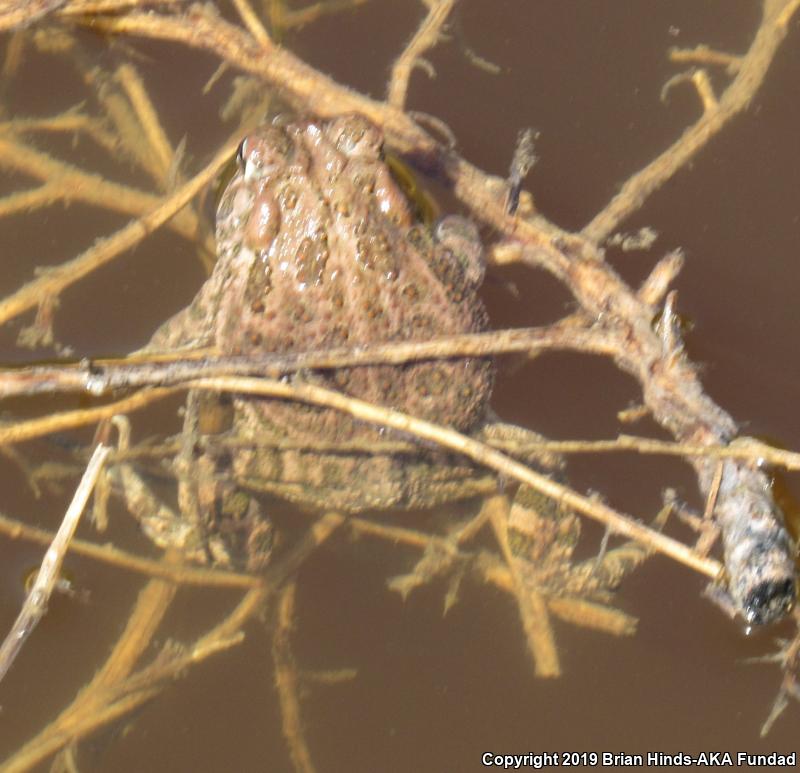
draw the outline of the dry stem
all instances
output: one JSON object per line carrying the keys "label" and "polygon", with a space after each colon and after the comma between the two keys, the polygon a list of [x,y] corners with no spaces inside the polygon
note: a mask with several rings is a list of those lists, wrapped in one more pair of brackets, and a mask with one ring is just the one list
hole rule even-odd
{"label": "dry stem", "polygon": [[554,678],[560,676],[561,670],[556,646],[545,599],[539,591],[525,582],[519,570],[519,564],[510,547],[507,527],[509,506],[506,496],[495,496],[487,504],[487,508],[494,532],[510,575],[514,594],[516,598],[525,634],[534,663],[536,676],[547,678]]}
{"label": "dry stem", "polygon": [[167,176],[173,162],[174,152],[167,138],[156,110],[150,99],[138,73],[132,65],[126,64],[118,69],[116,75],[137,115],[139,124],[142,129],[147,140],[146,148],[148,160],[153,157],[156,171],[155,178],[163,184],[167,181]]}
{"label": "dry stem", "polygon": [[95,449],[56,534],[46,552],[38,573],[25,601],[22,609],[0,649],[0,682],[4,677],[24,643],[46,611],[49,600],[60,574],[61,567],[82,513],[101,471],[102,466],[111,449],[101,444]]}
{"label": "dry stem", "polygon": [[611,201],[582,231],[584,238],[599,244],[606,238],[633,212],[639,209],[645,200],[679,170],[737,114],[747,108],[762,83],[778,47],[785,37],[789,20],[800,4],[799,0],[766,0],[763,4],[763,21],[747,54],[739,60],[736,77],[718,101],[708,102],[704,99],[704,111],[700,119],[679,138],[674,144],[626,182],[620,191]]}
{"label": "dry stem", "polygon": [[63,412],[38,419],[33,419],[0,427],[0,443],[16,443],[65,430],[96,423],[104,419],[109,419],[116,414],[134,410],[149,404],[174,392],[174,389],[163,388],[140,391],[130,397],[96,408]]}
{"label": "dry stem", "polygon": [[56,10],[69,0],[6,0],[0,8],[0,31],[31,24],[38,19]]}
{"label": "dry stem", "polygon": [[643,525],[628,516],[621,515],[606,505],[586,498],[542,474],[536,472],[478,441],[453,431],[399,412],[384,408],[309,384],[293,384],[265,379],[222,378],[193,380],[187,387],[222,392],[226,391],[292,399],[344,411],[364,421],[392,428],[438,444],[469,457],[476,462],[530,486],[558,502],[603,523],[613,532],[637,541],[651,549],[665,554],[713,579],[719,579],[723,569],[717,561],[699,556],[690,548]]}
{"label": "dry stem", "polygon": [[532,354],[549,350],[571,350],[595,354],[608,353],[600,337],[592,331],[570,324],[558,324],[547,328],[517,329],[442,337],[423,342],[398,342],[304,352],[239,356],[216,356],[213,350],[195,351],[178,355],[137,355],[121,360],[95,360],[74,365],[39,366],[0,370],[0,397],[46,393],[84,391],[99,396],[113,389],[161,385],[176,385],[198,377],[226,375],[266,375],[277,378],[299,370],[337,368],[373,364],[399,364],[419,360],[525,352]]}
{"label": "dry stem", "polygon": [[[217,569],[211,570],[144,558],[126,552],[109,545],[101,545],[78,539],[71,539],[70,550],[75,554],[88,557],[128,571],[133,571],[152,578],[167,580],[177,585],[248,589],[257,585],[259,580],[251,575],[241,574]],[[0,533],[11,539],[22,539],[45,545],[49,544],[54,536],[52,532],[34,527],[0,514]]]}
{"label": "dry stem", "polygon": [[262,48],[266,50],[272,50],[273,44],[268,33],[247,0],[233,0],[234,5],[242,20],[250,33]]}
{"label": "dry stem", "polygon": [[[57,187],[59,200],[69,203],[76,201],[113,210],[125,214],[137,216],[159,210],[165,205],[162,197],[109,181],[99,175],[86,172],[74,166],[57,160],[14,139],[12,135],[0,136],[0,166],[15,169]],[[169,222],[169,227],[188,240],[197,241],[199,222],[196,216],[189,211],[179,213],[177,209],[172,214],[177,213]],[[3,321],[9,318],[4,316]]]}
{"label": "dry stem", "polygon": [[294,626],[296,583],[291,582],[281,591],[277,606],[277,623],[273,638],[272,652],[275,670],[275,680],[281,707],[283,733],[289,747],[291,757],[295,770],[299,773],[314,773],[315,769],[303,729],[299,696],[300,690],[299,677],[291,647],[291,633]]}
{"label": "dry stem", "polygon": [[441,31],[454,5],[457,0],[433,0],[429,5],[429,10],[427,15],[404,50],[397,58],[393,66],[387,94],[387,103],[391,106],[402,110],[405,106],[409,79],[415,66],[419,66],[421,57],[423,53],[437,44],[441,36]]}
{"label": "dry stem", "polygon": [[[591,332],[617,364],[640,379],[648,406],[657,419],[691,447],[700,449],[728,441],[737,432],[733,421],[703,394],[695,372],[678,346],[666,346],[651,328],[664,288],[646,289],[637,297],[603,261],[599,244],[718,132],[736,114],[747,107],[760,84],[800,0],[765,0],[763,20],[747,54],[737,59],[737,76],[717,101],[702,73],[692,77],[705,106],[702,117],[674,144],[624,185],[620,193],[579,235],[567,234],[538,216],[530,219],[510,218],[503,205],[504,182],[484,174],[437,143],[397,107],[403,104],[411,64],[419,52],[407,54],[406,72],[393,77],[394,94],[388,104],[375,102],[333,83],[282,49],[271,46],[252,21],[247,23],[250,35],[200,6],[169,16],[137,12],[92,23],[111,32],[174,40],[216,53],[227,63],[281,87],[292,102],[324,117],[357,110],[383,126],[392,145],[448,176],[457,195],[482,219],[507,237],[507,244],[521,259],[546,268],[564,282],[576,296],[587,320],[600,320]],[[415,419],[311,387],[242,379],[218,378],[192,382],[192,387],[274,395],[347,410],[359,418],[392,427],[444,445],[520,480],[599,520],[716,578],[720,565],[595,502],[589,501],[473,440]],[[155,672],[161,680],[185,659],[168,659],[168,667],[143,671],[142,681],[128,680],[115,699],[106,700],[103,710],[104,722],[116,711],[128,710],[155,692]],[[240,625],[266,597],[260,588],[247,596],[239,610],[192,649],[193,658],[220,649],[236,639]],[[31,191],[6,207],[39,206],[53,191]],[[708,488],[713,461],[695,459],[702,488]],[[126,7],[124,0],[91,3],[73,0],[62,13],[94,5]],[[0,160],[13,165],[13,140],[0,140]],[[67,168],[71,181],[87,180],[78,170]],[[751,458],[752,449],[729,451],[738,458]],[[54,297],[61,288],[45,284],[40,289]],[[30,10],[51,9],[41,2]],[[22,154],[35,152],[18,145]]]}
{"label": "dry stem", "polygon": [[103,724],[123,715],[140,703],[155,694],[155,687],[140,688],[138,693],[130,693],[136,701],[119,699],[115,692],[116,685],[125,680],[148,645],[174,597],[175,587],[160,580],[151,580],[140,593],[123,633],[106,662],[90,683],[60,715],[2,765],[3,771],[12,772],[28,770],[60,748]]}
{"label": "dry stem", "polygon": [[187,648],[168,647],[149,665],[132,674],[132,669],[150,642],[174,595],[175,585],[152,579],[142,592],[123,632],[110,657],[87,688],[80,691],[71,705],[56,719],[1,766],[4,771],[21,771],[29,769],[71,741],[85,736],[106,724],[130,712],[160,692],[169,682],[185,672],[192,665],[241,642],[243,625],[264,606],[270,595],[295,573],[305,558],[326,541],[344,521],[338,514],[328,514],[319,519],[289,553],[269,568],[262,582],[248,592],[234,610],[220,623]]}
{"label": "dry stem", "polygon": [[[238,143],[230,142],[223,146],[208,165],[188,182],[145,215],[132,222],[112,236],[101,240],[81,255],[59,267],[51,269],[38,278],[32,281],[0,303],[0,324],[41,303],[43,298],[56,297],[63,289],[136,244],[166,222],[187,205],[215,176],[233,154]],[[0,137],[0,153],[3,152],[4,141]]]}

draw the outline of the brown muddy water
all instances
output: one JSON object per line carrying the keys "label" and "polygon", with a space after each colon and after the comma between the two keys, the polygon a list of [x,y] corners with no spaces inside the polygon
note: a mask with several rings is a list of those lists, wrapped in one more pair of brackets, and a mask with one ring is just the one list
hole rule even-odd
{"label": "brown muddy water", "polygon": [[[318,771],[448,771],[480,769],[483,753],[788,753],[799,749],[800,706],[791,704],[765,740],[758,737],[781,680],[777,666],[744,662],[773,652],[787,625],[748,636],[700,596],[703,579],[659,556],[624,581],[614,603],[640,620],[636,636],[621,638],[555,622],[564,673],[558,680],[535,679],[512,600],[497,591],[466,581],[458,605],[442,614],[446,583],[438,582],[402,600],[385,588],[385,578],[409,570],[417,555],[364,537],[354,544],[342,535],[312,557],[299,574],[293,655],[303,672],[356,669],[354,678],[335,684],[307,681],[301,693],[303,728]],[[666,60],[669,47],[700,44],[743,54],[760,22],[759,4],[748,0],[667,0],[644,3],[549,0],[462,0],[457,18],[460,35],[429,54],[437,78],[414,74],[408,104],[449,124],[466,159],[493,174],[505,175],[518,130],[529,125],[539,131],[537,163],[527,182],[541,212],[563,228],[579,229],[599,211],[626,178],[671,143],[699,113],[697,97],[685,85],[660,102],[660,88],[679,68]],[[609,253],[614,265],[632,284],[641,281],[660,254],[680,246],[688,257],[677,283],[680,312],[693,324],[686,341],[709,393],[740,422],[745,432],[800,450],[800,417],[794,400],[800,375],[799,338],[800,161],[796,150],[800,121],[800,23],[796,19],[749,111],[737,118],[625,225],[626,232],[650,225],[661,234],[651,253]],[[291,771],[272,670],[270,630],[251,620],[244,643],[193,668],[149,702],[80,743],[77,753],[79,770]],[[139,575],[71,555],[66,566],[79,598],[57,597],[0,688],[0,758],[8,757],[59,713],[98,669],[120,632],[144,579]],[[142,345],[159,323],[190,300],[204,278],[190,245],[165,231],[64,292],[55,319],[56,337],[76,357],[121,354]],[[603,360],[562,355],[503,362],[492,406],[502,417],[558,438],[608,438],[622,430],[615,413],[639,397],[638,385]],[[134,57],[174,144],[185,137],[189,163],[197,169],[230,129],[217,116],[231,84],[232,72],[204,97],[201,90],[219,62],[173,45],[80,35],[87,66],[114,67],[118,57]],[[378,98],[384,93],[390,63],[414,30],[423,6],[410,0],[374,0],[352,11],[324,18],[286,35],[284,45],[337,80]],[[127,217],[84,205],[57,206],[0,220],[3,296],[22,285],[38,266],[59,264],[126,223]],[[622,510],[650,519],[669,485],[694,508],[701,505],[689,466],[667,458],[612,455],[571,459],[568,478],[578,491],[596,491]],[[85,86],[61,57],[27,47],[16,78],[2,84],[4,118],[58,114],[85,99]],[[543,273],[491,269],[484,295],[495,327],[548,323],[571,309],[569,294]],[[150,651],[171,640],[188,642],[219,620],[240,596],[233,592],[181,589]],[[74,481],[34,497],[17,463],[0,456],[4,515],[50,529],[59,523]],[[9,629],[23,597],[21,577],[41,559],[41,547],[0,536],[0,631]],[[49,151],[70,163],[122,178],[128,166],[110,167],[90,142],[55,135],[45,139]],[[148,555],[157,555],[117,505],[108,534],[98,537],[85,523],[78,534]],[[66,460],[69,447],[92,440],[87,430],[22,446],[26,464]],[[52,359],[53,349],[24,350],[14,344],[30,313],[0,328],[1,357],[6,364]],[[8,401],[2,408],[6,421],[91,403],[84,397]],[[178,428],[176,402],[133,417],[137,438]],[[494,75],[467,63],[458,39],[500,68]],[[3,193],[29,187],[26,177],[3,172]],[[587,526],[586,554],[597,544],[598,529]],[[789,493],[800,494],[798,476],[785,476]],[[148,186],[141,173],[129,170],[129,184]],[[689,532],[673,523],[671,534],[686,539]],[[717,88],[728,82],[723,73],[712,73]]]}

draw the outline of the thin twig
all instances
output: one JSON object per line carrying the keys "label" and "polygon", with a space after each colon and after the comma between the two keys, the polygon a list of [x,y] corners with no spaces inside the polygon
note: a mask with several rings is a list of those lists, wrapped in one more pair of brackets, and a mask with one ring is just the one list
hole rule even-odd
{"label": "thin twig", "polygon": [[296,583],[290,582],[280,593],[276,611],[277,623],[273,637],[272,651],[275,670],[275,682],[280,701],[283,734],[289,747],[290,754],[295,771],[299,773],[314,773],[315,769],[303,728],[299,696],[300,690],[299,678],[291,646],[291,635],[294,625]]}
{"label": "thin twig", "polygon": [[54,12],[61,6],[68,2],[68,0],[5,0],[4,7],[0,7],[0,31],[28,25],[48,14]]}
{"label": "thin twig", "polygon": [[459,357],[476,357],[515,352],[537,353],[549,350],[570,350],[596,354],[606,352],[602,340],[590,330],[571,325],[558,324],[545,328],[526,328],[438,337],[425,341],[406,341],[300,352],[251,354],[240,356],[217,356],[212,349],[172,354],[134,355],[123,360],[93,360],[76,364],[0,369],[0,397],[76,391],[100,395],[116,389],[162,385],[176,385],[196,377],[227,375],[267,375],[276,378],[300,370],[316,370],[379,364],[398,365],[413,361]]}
{"label": "thin twig", "polygon": [[766,0],[763,4],[763,21],[747,54],[742,58],[735,78],[716,104],[707,104],[700,119],[665,151],[639,172],[628,179],[620,191],[611,201],[582,231],[583,237],[600,244],[626,218],[641,207],[648,198],[680,169],[703,147],[737,114],[746,108],[761,85],[778,48],[787,33],[787,22],[800,4],[797,0]]}
{"label": "thin twig", "polygon": [[117,71],[116,75],[137,115],[141,127],[147,140],[147,145],[157,164],[161,183],[165,183],[173,160],[174,152],[163,128],[157,113],[138,73],[131,64],[123,64]]}
{"label": "thin twig", "polygon": [[117,692],[150,642],[174,596],[175,586],[160,580],[152,580],[142,590],[121,636],[103,667],[99,670],[88,686],[81,690],[71,704],[52,722],[0,766],[7,773],[27,771],[68,743],[128,712],[156,693],[154,686],[139,689],[134,700],[120,701]]}
{"label": "thin twig", "polygon": [[671,61],[678,63],[701,64],[725,67],[730,74],[737,72],[741,65],[742,57],[713,49],[703,43],[692,49],[684,49],[674,48],[669,51],[669,57]]}
{"label": "thin twig", "polygon": [[[44,153],[16,140],[10,135],[0,137],[0,167],[11,168],[59,187],[60,191],[59,199],[67,203],[78,201],[125,214],[139,216],[165,206],[164,198],[107,180],[99,175],[85,172],[77,167],[57,160]],[[170,227],[184,238],[197,242],[199,221],[191,211],[181,212],[177,212],[170,222]]]}
{"label": "thin twig", "polygon": [[66,16],[88,16],[94,14],[113,14],[122,12],[132,8],[144,8],[148,6],[166,7],[171,5],[176,6],[186,4],[186,0],[71,0],[65,8],[60,9],[59,15]]}
{"label": "thin twig", "polygon": [[0,766],[5,773],[27,771],[72,740],[78,739],[131,712],[161,691],[170,681],[186,673],[187,668],[242,642],[243,636],[241,629],[245,622],[262,609],[268,599],[298,568],[303,561],[341,526],[344,520],[341,516],[331,513],[320,518],[289,553],[270,567],[259,585],[249,591],[230,614],[221,622],[186,648],[167,647],[151,664],[132,674],[132,669],[144,650],[149,644],[174,595],[175,585],[158,580],[151,581],[143,591],[121,637],[110,657],[89,686],[80,691],[71,705],[64,710],[59,717]]}
{"label": "thin twig", "polygon": [[406,101],[409,80],[414,67],[418,65],[420,58],[423,53],[437,44],[440,38],[442,29],[449,15],[456,0],[433,0],[429,5],[429,10],[427,15],[404,50],[397,58],[393,66],[387,93],[387,103],[395,108],[403,109]]}
{"label": "thin twig", "polygon": [[186,385],[191,388],[222,392],[226,391],[294,399],[343,411],[368,422],[389,427],[438,444],[469,457],[478,463],[492,468],[503,474],[525,483],[558,502],[603,523],[614,532],[641,543],[650,549],[663,553],[697,571],[715,579],[721,576],[722,568],[718,561],[697,555],[691,548],[651,529],[629,517],[618,513],[604,504],[582,496],[542,474],[535,472],[483,443],[453,431],[399,412],[384,408],[309,384],[292,384],[264,379],[234,378],[210,378],[193,381]]}
{"label": "thin twig", "polygon": [[554,678],[560,676],[561,672],[559,659],[545,599],[538,589],[525,582],[520,571],[519,563],[510,546],[508,535],[508,516],[509,506],[507,497],[500,495],[493,498],[487,505],[490,521],[504,560],[509,572],[525,635],[533,659],[536,676],[543,678]]}
{"label": "thin twig", "polygon": [[0,199],[0,217],[8,217],[20,212],[31,211],[51,205],[62,198],[64,191],[62,185],[55,183],[45,183],[37,188],[30,190],[16,192]]}
{"label": "thin twig", "polygon": [[45,613],[52,592],[59,578],[61,566],[83,511],[103,465],[110,451],[110,447],[99,444],[95,449],[57,532],[45,554],[39,571],[25,601],[22,609],[0,649],[0,682],[4,677],[24,643]]}
{"label": "thin twig", "polygon": [[[190,202],[193,197],[209,183],[232,156],[238,143],[229,142],[225,144],[208,165],[189,181],[145,215],[131,222],[112,236],[97,241],[95,245],[77,257],[60,266],[51,269],[38,278],[31,281],[0,303],[0,324],[41,303],[43,298],[55,297],[66,287],[119,255],[143,239],[172,217]],[[0,149],[4,142],[0,137]]]}
{"label": "thin twig", "polygon": [[[125,570],[139,573],[148,577],[166,580],[178,585],[248,589],[258,584],[258,579],[252,576],[218,569],[206,569],[144,558],[121,550],[110,545],[100,545],[95,543],[73,538],[70,544],[70,550],[77,555],[81,555]],[[22,539],[45,545],[49,544],[53,538],[53,533],[10,518],[0,513],[0,533],[12,539]]]}
{"label": "thin twig", "polygon": [[176,389],[159,389],[143,390],[129,397],[97,408],[69,411],[7,425],[0,425],[0,444],[15,443],[81,426],[93,424],[104,419],[109,419],[116,414],[135,410],[173,393]]}
{"label": "thin twig", "polygon": [[247,0],[233,0],[234,5],[242,20],[250,33],[262,49],[266,50],[270,50],[274,47],[269,34]]}

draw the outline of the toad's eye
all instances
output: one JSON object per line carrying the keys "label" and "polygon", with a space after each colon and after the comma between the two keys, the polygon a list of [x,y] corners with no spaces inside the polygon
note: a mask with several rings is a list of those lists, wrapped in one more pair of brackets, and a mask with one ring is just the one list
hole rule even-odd
{"label": "toad's eye", "polygon": [[238,147],[236,154],[236,161],[238,165],[243,170],[245,166],[245,155],[247,151],[246,147],[247,143],[247,138],[244,138]]}

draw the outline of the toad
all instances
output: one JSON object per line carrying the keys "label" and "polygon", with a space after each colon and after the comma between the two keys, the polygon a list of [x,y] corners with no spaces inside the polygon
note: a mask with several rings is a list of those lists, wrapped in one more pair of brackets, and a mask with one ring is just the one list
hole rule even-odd
{"label": "toad", "polygon": [[[484,274],[482,246],[475,225],[459,216],[446,216],[432,229],[422,223],[384,161],[382,131],[360,115],[346,115],[330,120],[278,120],[257,129],[240,144],[236,171],[219,200],[216,229],[218,260],[211,275],[189,306],[161,325],[144,351],[178,353],[205,347],[218,354],[279,353],[382,342],[423,341],[435,336],[483,331],[488,319],[477,293]],[[190,393],[184,431],[186,449],[178,461],[182,515],[172,523],[162,514],[141,520],[146,531],[160,545],[176,545],[194,559],[254,569],[267,560],[269,527],[245,491],[268,492],[303,506],[348,511],[426,507],[483,493],[494,486],[493,475],[443,451],[406,444],[405,450],[382,451],[379,444],[402,439],[336,411],[288,401],[241,395],[225,396],[227,420],[210,433],[201,418],[210,400]],[[297,373],[292,376],[469,433],[483,429],[493,382],[493,365],[489,359],[463,357],[398,365],[376,365]]]}

